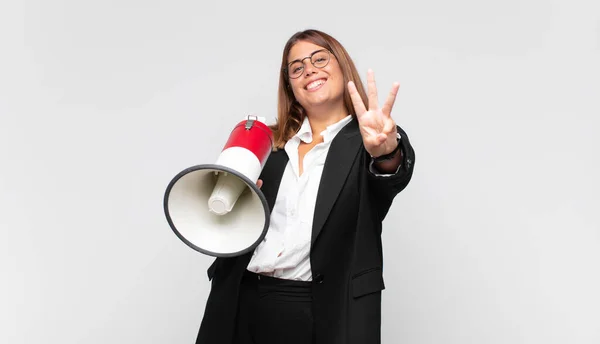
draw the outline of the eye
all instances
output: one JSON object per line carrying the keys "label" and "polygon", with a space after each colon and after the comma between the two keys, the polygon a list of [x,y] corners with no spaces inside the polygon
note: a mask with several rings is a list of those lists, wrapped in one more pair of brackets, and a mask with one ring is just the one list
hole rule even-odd
{"label": "eye", "polygon": [[329,59],[329,54],[325,51],[321,51],[317,52],[313,55],[311,60],[313,64],[314,65],[319,68],[323,67],[328,63]]}
{"label": "eye", "polygon": [[296,74],[301,73],[303,68],[303,64],[299,62],[295,62],[291,64],[289,68],[289,74],[292,75]]}

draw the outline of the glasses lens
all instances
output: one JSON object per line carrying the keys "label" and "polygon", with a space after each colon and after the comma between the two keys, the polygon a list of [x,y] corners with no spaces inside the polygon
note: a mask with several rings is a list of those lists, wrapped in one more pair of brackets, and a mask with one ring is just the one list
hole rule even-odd
{"label": "glasses lens", "polygon": [[297,78],[302,74],[303,70],[303,63],[299,61],[297,61],[289,65],[288,71],[290,78]]}
{"label": "glasses lens", "polygon": [[326,66],[328,64],[330,57],[329,53],[327,50],[323,50],[318,52],[313,55],[311,61],[314,66],[318,68],[322,68]]}

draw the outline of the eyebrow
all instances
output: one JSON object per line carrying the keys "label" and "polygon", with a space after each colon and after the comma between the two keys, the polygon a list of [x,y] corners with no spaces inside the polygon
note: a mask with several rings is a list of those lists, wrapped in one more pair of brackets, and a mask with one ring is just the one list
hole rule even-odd
{"label": "eyebrow", "polygon": [[[314,51],[307,56],[306,56],[303,58],[309,57],[315,53],[316,52],[322,50],[324,50],[324,48],[320,48],[322,49],[318,49]],[[300,61],[300,58],[290,61],[287,63],[288,65],[294,62],[299,61]]]}

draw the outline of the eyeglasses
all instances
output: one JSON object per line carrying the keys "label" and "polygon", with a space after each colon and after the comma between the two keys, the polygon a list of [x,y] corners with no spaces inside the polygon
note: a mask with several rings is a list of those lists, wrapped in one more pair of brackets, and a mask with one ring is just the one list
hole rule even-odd
{"label": "eyeglasses", "polygon": [[286,72],[291,79],[295,79],[300,77],[303,73],[304,69],[304,60],[309,59],[313,66],[317,68],[323,68],[329,63],[331,56],[330,51],[326,49],[322,49],[314,52],[309,56],[293,61],[287,65]]}

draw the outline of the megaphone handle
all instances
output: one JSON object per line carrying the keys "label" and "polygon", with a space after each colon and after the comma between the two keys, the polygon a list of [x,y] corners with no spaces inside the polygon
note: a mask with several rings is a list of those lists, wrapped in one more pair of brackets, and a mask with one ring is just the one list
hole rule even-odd
{"label": "megaphone handle", "polygon": [[[254,123],[258,118],[255,116],[250,115],[246,118],[248,118],[246,122],[245,127],[246,130],[250,130],[254,124]],[[252,117],[254,118],[251,118]]]}

